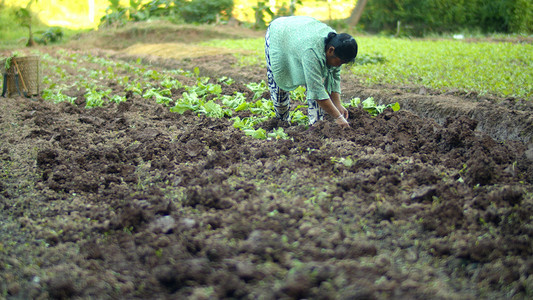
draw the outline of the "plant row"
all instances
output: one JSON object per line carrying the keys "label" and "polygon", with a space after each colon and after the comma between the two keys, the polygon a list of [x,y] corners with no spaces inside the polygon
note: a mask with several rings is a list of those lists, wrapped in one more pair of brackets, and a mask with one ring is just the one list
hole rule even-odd
{"label": "plant row", "polygon": [[[223,86],[231,86],[236,82],[229,77],[212,78],[199,76],[199,69],[195,68],[192,72],[179,69],[158,71],[145,66],[140,59],[134,62],[114,60],[92,55],[60,50],[57,57],[40,53],[45,69],[52,71],[43,78],[45,86],[42,96],[44,100],[57,103],[61,102],[80,103],[77,98],[67,95],[72,89],[76,89],[78,94],[83,92],[85,108],[101,107],[109,103],[118,103],[127,101],[126,94],[130,93],[165,106],[172,112],[182,114],[188,111],[209,117],[231,119],[234,127],[241,130],[247,135],[260,139],[286,139],[290,138],[280,127],[269,133],[258,125],[275,116],[272,102],[262,97],[268,88],[264,81],[245,84],[246,92],[223,93]],[[308,118],[303,112],[307,107],[304,87],[300,87],[291,92],[291,97],[298,105],[291,112],[291,124],[307,126]],[[390,106],[395,111],[399,109],[399,104],[379,105],[371,98],[361,102],[358,97],[344,104],[348,106],[360,106],[371,114],[377,115]],[[239,117],[240,111],[246,111],[246,117]],[[188,78],[187,83],[176,78]],[[113,89],[109,86],[119,87]]]}

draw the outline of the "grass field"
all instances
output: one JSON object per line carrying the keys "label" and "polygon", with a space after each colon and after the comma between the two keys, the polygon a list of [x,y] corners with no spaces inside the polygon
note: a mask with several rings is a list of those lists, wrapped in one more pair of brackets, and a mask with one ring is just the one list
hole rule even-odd
{"label": "grass field", "polygon": [[[458,90],[483,94],[492,94],[502,97],[513,97],[529,99],[533,96],[533,45],[505,42],[470,42],[458,40],[435,39],[429,40],[417,40],[371,36],[356,36],[359,46],[358,63],[349,67],[350,72],[358,76],[362,81],[371,84],[381,83],[392,84],[410,84],[421,85],[443,91]],[[249,50],[251,54],[237,54],[243,64],[263,64],[263,38],[255,39],[231,40],[214,40],[202,43],[211,46]]]}

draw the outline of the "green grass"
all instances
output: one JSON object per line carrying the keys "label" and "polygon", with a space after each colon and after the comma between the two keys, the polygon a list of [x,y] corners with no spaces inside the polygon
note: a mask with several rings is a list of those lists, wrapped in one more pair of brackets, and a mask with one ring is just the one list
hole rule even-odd
{"label": "green grass", "polygon": [[[346,68],[364,83],[371,84],[381,84],[425,86],[443,91],[459,90],[468,92],[472,91],[482,94],[491,94],[501,97],[517,97],[531,100],[533,93],[533,44],[516,44],[505,42],[478,42],[474,43],[454,40],[415,40],[365,36],[356,38],[359,45],[359,56],[375,57],[382,55],[386,62],[373,64],[354,65]],[[205,45],[236,49],[250,50],[250,54],[236,54],[242,62],[264,66],[263,57],[264,40],[260,38],[254,39],[230,40],[214,40],[203,43]]]}
{"label": "green grass", "polygon": [[10,45],[14,45],[22,38],[26,38],[27,42],[28,33],[28,29],[19,25],[17,18],[15,16],[15,9],[7,7],[0,6],[1,11],[0,14],[0,47],[4,48],[5,47]]}
{"label": "green grass", "polygon": [[523,44],[484,42],[471,43],[462,41],[446,40],[418,40],[398,39],[379,37],[359,37],[358,42],[362,53],[380,53],[387,59],[386,63],[378,64],[356,65],[350,68],[352,72],[369,83],[410,84],[421,85],[445,91],[453,89],[468,91],[473,91],[483,94],[488,93],[506,97],[512,96],[523,98],[531,98],[533,90],[533,45]]}
{"label": "green grass", "polygon": [[256,38],[254,39],[216,39],[200,43],[200,45],[207,46],[220,47],[230,49],[240,50],[244,50],[245,53],[237,52],[236,51],[235,55],[239,60],[239,65],[243,66],[254,65],[258,65],[266,68],[266,65],[264,57],[264,38]]}

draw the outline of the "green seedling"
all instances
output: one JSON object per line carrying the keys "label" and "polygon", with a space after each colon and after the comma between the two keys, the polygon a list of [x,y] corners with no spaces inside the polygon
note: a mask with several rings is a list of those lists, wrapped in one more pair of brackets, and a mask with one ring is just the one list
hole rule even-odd
{"label": "green seedling", "polygon": [[255,100],[259,99],[267,90],[268,92],[268,88],[264,80],[260,81],[262,82],[257,83],[253,82],[246,85],[246,87],[252,91],[253,95],[252,99]]}
{"label": "green seedling", "polygon": [[164,89],[162,90],[154,88],[152,88],[148,90],[143,94],[143,98],[148,99],[155,99],[155,101],[159,104],[166,105],[164,106],[169,106],[172,101],[173,100],[169,97],[166,96],[171,96],[171,91],[168,89]]}
{"label": "green seedling", "polygon": [[351,107],[349,106],[357,107],[361,104],[363,109],[373,116],[376,116],[384,112],[387,108],[391,108],[395,112],[400,110],[400,106],[398,102],[392,104],[382,105],[378,105],[375,101],[373,97],[370,97],[365,100],[361,102],[359,98],[355,98],[351,99],[349,103],[343,105],[346,107]]}

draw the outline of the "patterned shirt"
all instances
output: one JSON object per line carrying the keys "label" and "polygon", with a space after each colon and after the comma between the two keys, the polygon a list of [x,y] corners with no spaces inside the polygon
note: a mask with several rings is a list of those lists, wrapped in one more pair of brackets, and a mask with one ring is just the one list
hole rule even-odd
{"label": "patterned shirt", "polygon": [[307,99],[320,100],[328,99],[331,92],[341,92],[340,85],[340,67],[331,67],[326,64],[325,39],[329,32],[336,32],[332,28],[314,18],[302,16],[280,17],[270,23],[270,59],[275,82],[282,90],[291,91],[301,85],[305,85],[307,90]]}

